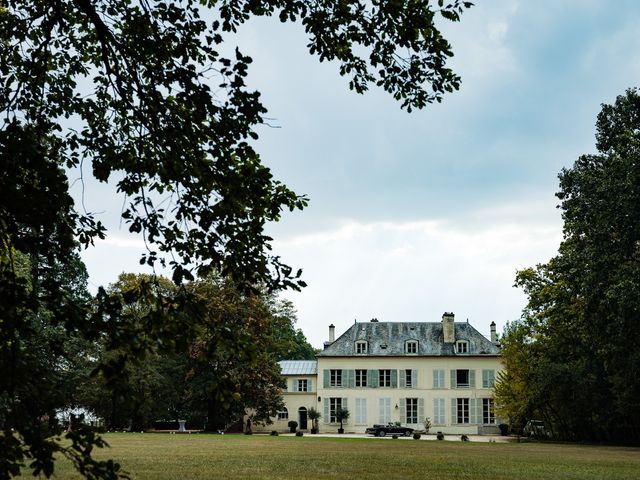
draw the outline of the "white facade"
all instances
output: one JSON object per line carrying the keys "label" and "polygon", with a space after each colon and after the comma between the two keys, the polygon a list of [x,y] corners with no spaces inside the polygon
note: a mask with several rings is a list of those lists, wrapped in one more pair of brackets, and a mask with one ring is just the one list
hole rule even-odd
{"label": "white facade", "polygon": [[502,367],[497,344],[484,337],[468,323],[454,323],[453,314],[445,313],[442,322],[420,322],[410,323],[378,322],[356,323],[337,339],[327,343],[315,362],[280,362],[288,385],[284,397],[286,408],[286,419],[283,412],[268,429],[286,431],[289,419],[298,422],[300,430],[311,430],[311,421],[305,422],[307,410],[314,408],[322,414],[319,426],[320,432],[336,432],[339,425],[334,416],[336,408],[346,408],[350,414],[349,419],[343,423],[346,432],[362,433],[370,425],[394,422],[420,430],[424,429],[425,418],[430,418],[432,432],[467,434],[498,433],[498,422],[493,413],[493,383]]}

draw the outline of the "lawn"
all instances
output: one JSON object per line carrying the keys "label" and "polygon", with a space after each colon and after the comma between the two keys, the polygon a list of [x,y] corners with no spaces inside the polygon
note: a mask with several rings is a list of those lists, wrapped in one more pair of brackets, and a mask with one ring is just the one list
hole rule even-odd
{"label": "lawn", "polygon": [[[405,478],[518,480],[553,479],[639,479],[640,475],[640,449],[632,448],[530,443],[475,443],[380,439],[285,437],[230,435],[106,434],[105,438],[112,448],[96,453],[102,458],[115,458],[134,479],[280,479],[384,479]],[[65,461],[59,461],[56,467],[56,478],[69,479],[80,478]]]}

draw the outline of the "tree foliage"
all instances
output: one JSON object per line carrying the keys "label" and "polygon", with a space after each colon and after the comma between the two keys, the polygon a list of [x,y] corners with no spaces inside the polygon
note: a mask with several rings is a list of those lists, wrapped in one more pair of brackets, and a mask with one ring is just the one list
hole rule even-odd
{"label": "tree foliage", "polygon": [[[274,179],[252,146],[266,112],[258,93],[245,86],[251,58],[236,49],[229,59],[225,54],[238,26],[256,16],[278,16],[281,21],[301,21],[308,35],[310,54],[339,63],[340,74],[348,77],[350,88],[362,94],[373,83],[391,94],[405,109],[420,108],[459,88],[460,78],[445,65],[453,52],[437,26],[440,20],[457,21],[469,2],[418,1],[184,0],[180,2],[136,0],[1,0],[0,5],[0,291],[0,479],[16,475],[27,458],[35,472],[52,473],[57,430],[44,428],[41,414],[57,391],[45,382],[35,398],[22,387],[37,384],[54,365],[31,369],[37,362],[23,345],[40,335],[34,324],[47,311],[47,325],[88,342],[103,342],[103,349],[120,352],[95,367],[106,380],[120,376],[129,361],[139,361],[155,351],[184,352],[208,320],[205,304],[181,284],[216,272],[244,291],[304,287],[300,270],[292,269],[271,253],[271,239],[264,232],[265,223],[278,220],[284,210],[302,209],[308,201]],[[169,267],[177,291],[167,295],[153,280],[144,281],[122,294],[100,289],[94,301],[74,297],[55,272],[66,268],[78,243],[85,248],[107,235],[103,224],[70,197],[66,172],[77,172],[81,180],[89,171],[99,182],[112,182],[125,200],[121,216],[130,231],[142,235],[148,247],[140,262]],[[93,462],[91,448],[104,443],[90,432],[71,432],[75,464],[88,479],[118,476],[114,462]],[[29,279],[18,271],[17,253],[31,260]],[[130,304],[149,305],[138,318],[131,314]]]}
{"label": "tree foliage", "polygon": [[534,416],[544,418],[561,438],[640,442],[640,381],[636,375],[640,366],[640,354],[636,344],[640,333],[640,94],[633,88],[617,98],[614,105],[603,105],[597,120],[597,154],[581,156],[573,166],[560,174],[560,198],[564,222],[564,238],[557,256],[545,264],[519,272],[515,283],[523,288],[529,299],[522,320],[508,329],[503,339],[506,371],[496,386],[497,400],[508,415],[518,422]]}

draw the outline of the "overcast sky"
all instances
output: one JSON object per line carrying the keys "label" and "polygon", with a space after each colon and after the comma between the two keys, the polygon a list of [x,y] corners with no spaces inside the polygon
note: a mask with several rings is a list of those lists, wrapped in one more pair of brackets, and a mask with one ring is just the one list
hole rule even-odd
{"label": "overcast sky", "polygon": [[[262,127],[257,149],[276,177],[311,200],[307,210],[285,215],[281,223],[270,226],[275,251],[288,264],[303,270],[308,286],[302,293],[285,293],[298,309],[298,325],[316,348],[327,338],[329,323],[334,323],[338,336],[355,321],[439,321],[443,312],[454,311],[457,321],[467,321],[488,336],[491,320],[497,323],[499,333],[507,321],[518,319],[527,299],[513,286],[516,270],[544,262],[554,255],[562,238],[562,224],[555,197],[558,171],[573,164],[579,155],[594,151],[594,123],[602,103],[611,103],[628,88],[638,85],[640,76],[640,2],[629,0],[519,1],[480,1],[464,14],[460,23],[442,25],[456,53],[451,65],[462,78],[461,91],[447,95],[442,103],[408,115],[385,92],[374,90],[362,96],[348,91],[348,80],[339,76],[337,64],[320,63],[307,53],[305,36],[299,25],[281,25],[277,19],[260,19],[243,26],[237,37],[242,51],[255,59],[249,71],[251,86],[260,90],[274,128]],[[113,282],[121,271],[138,271],[142,243],[115,220],[122,202],[107,187],[91,185],[86,191],[85,206],[99,214],[111,228],[108,239],[82,254],[89,270],[92,288]]]}

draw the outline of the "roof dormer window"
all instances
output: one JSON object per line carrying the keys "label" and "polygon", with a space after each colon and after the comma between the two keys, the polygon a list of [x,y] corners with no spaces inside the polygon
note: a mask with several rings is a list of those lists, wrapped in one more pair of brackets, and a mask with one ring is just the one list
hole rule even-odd
{"label": "roof dormer window", "polygon": [[468,341],[464,340],[458,340],[456,343],[456,353],[459,354],[468,354],[469,352],[469,346]]}
{"label": "roof dormer window", "polygon": [[414,340],[410,340],[405,342],[405,353],[408,354],[417,354],[418,352],[418,341]]}
{"label": "roof dormer window", "polygon": [[355,344],[355,353],[358,354],[366,354],[368,350],[368,346],[366,341],[357,341]]}

